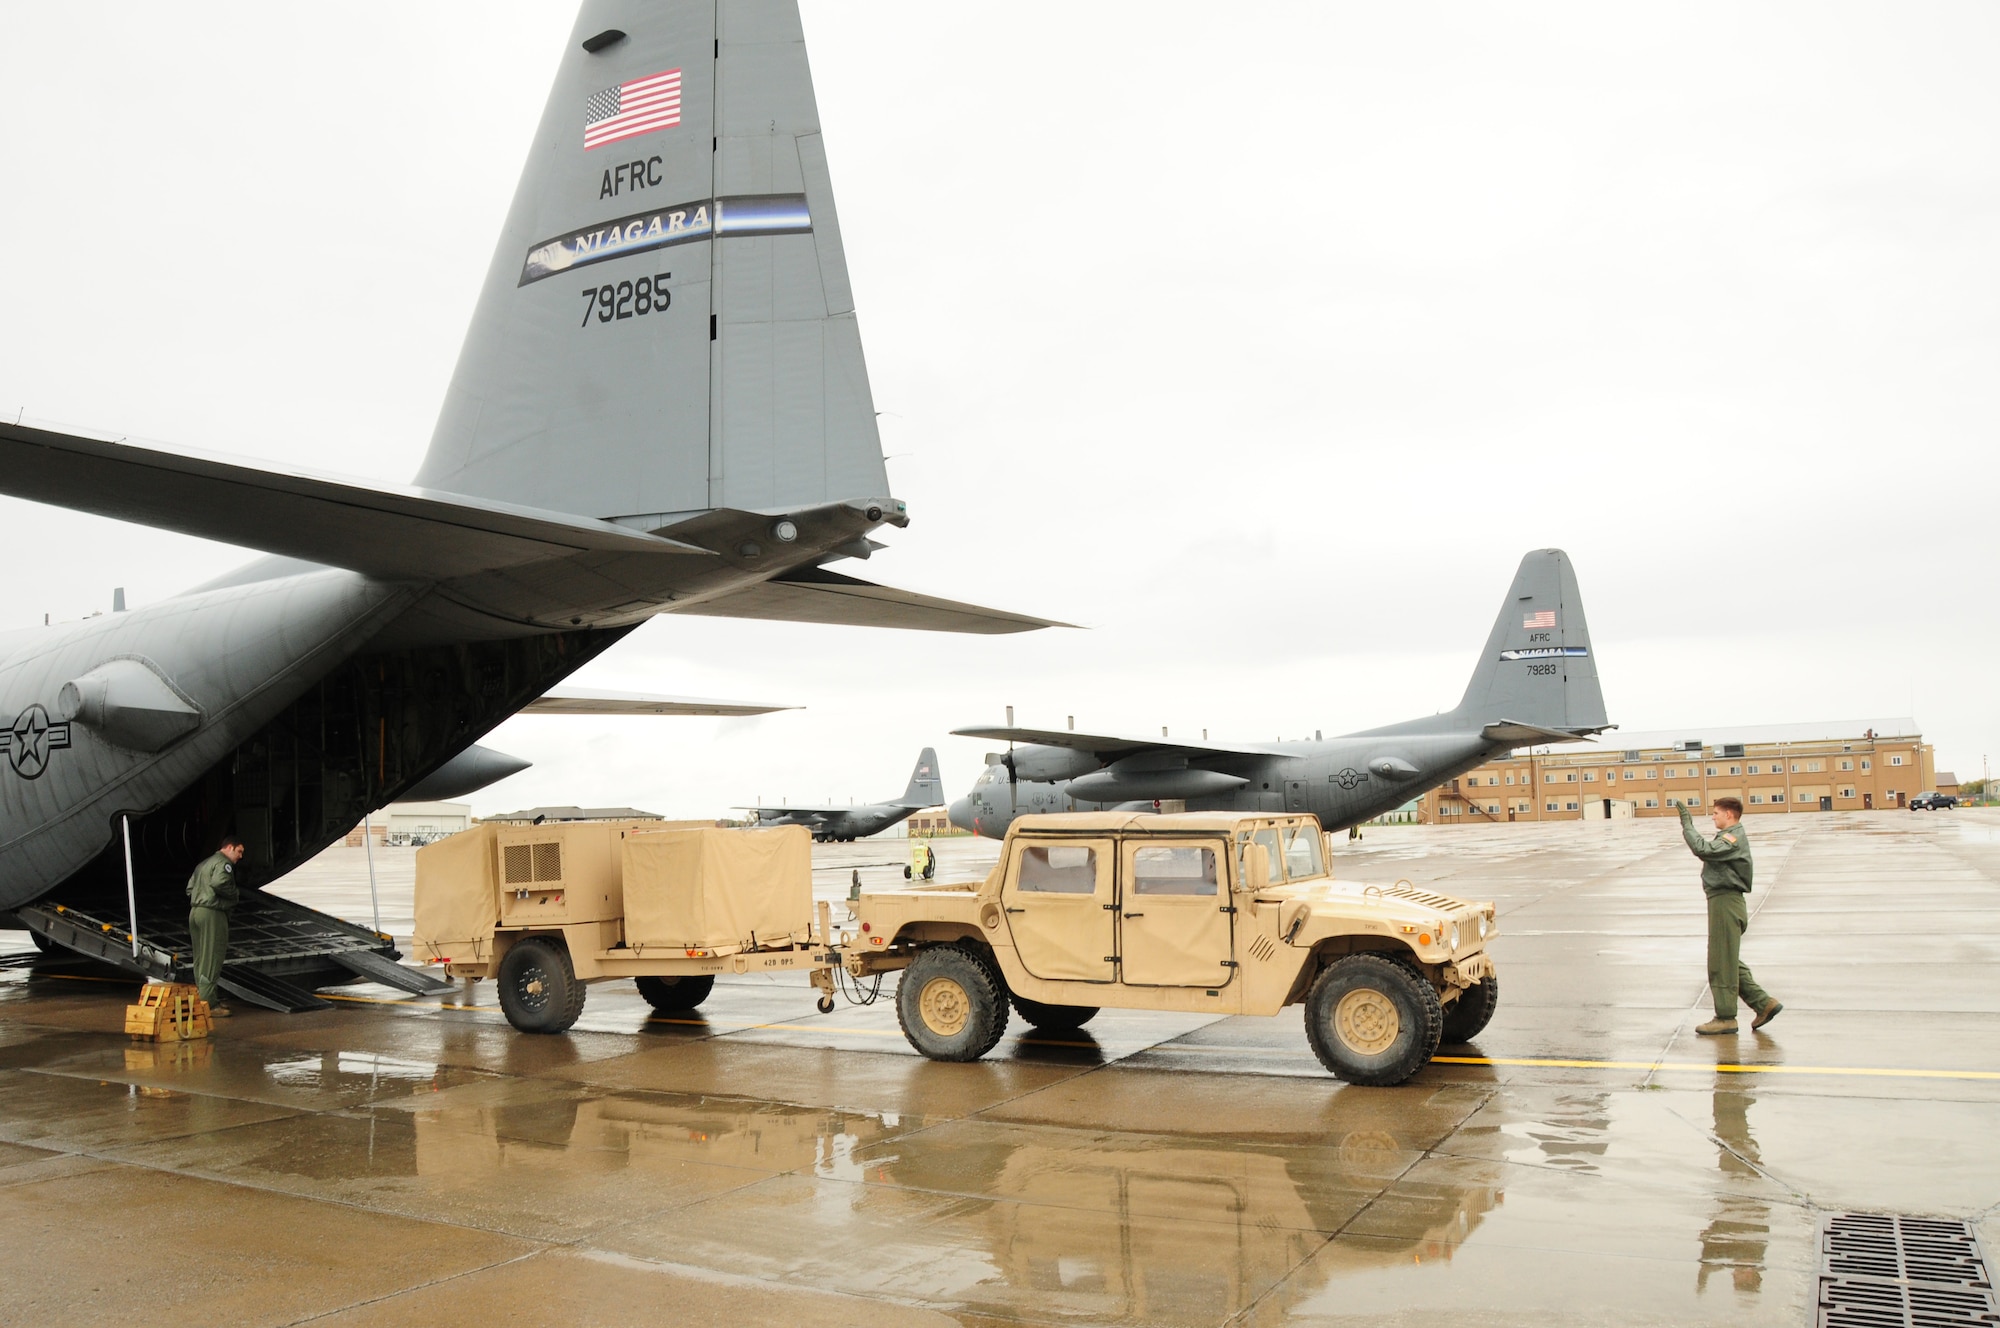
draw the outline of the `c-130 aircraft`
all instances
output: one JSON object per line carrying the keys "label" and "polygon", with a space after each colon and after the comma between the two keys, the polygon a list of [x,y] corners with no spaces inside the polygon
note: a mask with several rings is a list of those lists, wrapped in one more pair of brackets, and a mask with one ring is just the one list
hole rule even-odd
{"label": "c-130 aircraft", "polygon": [[[410,488],[301,472],[17,424],[0,425],[0,493],[260,549],[269,556],[164,602],[77,623],[0,634],[0,903],[40,938],[164,976],[187,951],[182,882],[227,830],[244,837],[251,882],[278,877],[412,789],[469,791],[494,764],[475,740],[657,614],[678,613],[984,633],[1032,630],[1048,621],[890,589],[826,569],[834,559],[869,557],[878,527],[907,525],[905,505],[890,495],[799,16],[793,0],[585,0],[559,68],[425,457]],[[259,1003],[299,1009],[313,998],[279,979],[332,975],[328,961],[391,977],[387,939],[290,906],[266,928],[239,910],[224,985]],[[140,940],[126,944],[128,860]]]}
{"label": "c-130 aircraft", "polygon": [[895,800],[847,807],[798,805],[762,806],[741,809],[755,812],[759,826],[802,825],[808,827],[815,842],[847,842],[877,834],[910,817],[914,812],[944,803],[944,792],[935,749],[927,747],[922,750],[903,794]]}
{"label": "c-130 aircraft", "polygon": [[1150,811],[1155,800],[1184,800],[1188,809],[1312,812],[1329,831],[1353,826],[1398,806],[1505,751],[1532,744],[1576,741],[1609,728],[1577,582],[1569,558],[1559,549],[1544,549],[1525,555],[1460,703],[1453,710],[1336,738],[1241,746],[1012,727],[972,727],[954,733],[1025,744],[993,757],[969,794],[948,808],[954,826],[999,839],[1016,815],[1108,807]]}

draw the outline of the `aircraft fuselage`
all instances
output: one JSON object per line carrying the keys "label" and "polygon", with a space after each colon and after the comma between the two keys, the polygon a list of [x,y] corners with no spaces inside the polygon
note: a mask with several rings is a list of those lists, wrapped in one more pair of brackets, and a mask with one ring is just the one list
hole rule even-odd
{"label": "aircraft fuselage", "polygon": [[[1476,766],[1512,744],[1491,742],[1475,731],[1436,734],[1356,735],[1323,741],[1272,744],[1271,754],[1210,757],[1204,765],[1241,783],[1225,791],[1176,798],[1190,810],[1305,812],[1315,814],[1327,830],[1344,829],[1402,805],[1423,791]],[[1131,805],[1175,795],[1172,778],[1139,772],[1128,781],[1129,797],[1115,780],[1094,782],[1102,771],[1060,780],[1010,779],[1004,766],[989,766],[969,794],[950,805],[952,824],[987,837],[1002,838],[1015,816]],[[1079,787],[1097,796],[1077,796]]]}

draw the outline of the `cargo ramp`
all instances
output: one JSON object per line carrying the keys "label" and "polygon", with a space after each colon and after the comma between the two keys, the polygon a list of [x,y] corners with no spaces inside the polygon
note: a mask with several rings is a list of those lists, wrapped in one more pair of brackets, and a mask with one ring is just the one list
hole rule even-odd
{"label": "cargo ramp", "polygon": [[[390,937],[259,889],[247,890],[230,914],[229,946],[218,985],[247,1003],[287,1013],[328,1008],[330,1003],[314,993],[315,987],[358,977],[419,995],[448,991],[450,984],[403,965]],[[192,944],[185,907],[141,906],[136,954],[124,900],[93,896],[65,899],[58,893],[16,911],[21,925],[52,947],[51,955],[69,952],[157,980],[193,982]],[[162,892],[148,891],[140,896],[157,900]],[[36,957],[8,956],[13,963]]]}

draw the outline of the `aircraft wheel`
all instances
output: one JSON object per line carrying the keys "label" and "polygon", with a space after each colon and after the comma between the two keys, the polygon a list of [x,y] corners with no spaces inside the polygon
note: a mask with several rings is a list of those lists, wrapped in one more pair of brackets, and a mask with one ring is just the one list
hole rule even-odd
{"label": "aircraft wheel", "polygon": [[1339,1079],[1363,1086],[1385,1086],[1403,1083],[1431,1060],[1441,1040],[1443,1013],[1435,988],[1416,972],[1384,955],[1366,953],[1347,956],[1320,972],[1306,998],[1305,1021],[1308,1041],[1321,1063]]}
{"label": "aircraft wheel", "polygon": [[835,1007],[835,1002],[833,996],[822,995],[815,1004],[819,1013],[824,1014],[832,1013]]}
{"label": "aircraft wheel", "polygon": [[1004,984],[985,958],[961,945],[939,945],[924,948],[900,977],[896,999],[899,1023],[912,1046],[932,1060],[965,1062],[979,1059],[995,1045],[1004,1033],[1008,1016]]}
{"label": "aircraft wheel", "polygon": [[1049,1031],[1074,1031],[1086,1024],[1099,1012],[1099,1007],[1090,1007],[1042,1003],[1015,994],[1010,996],[1012,1007],[1019,1016],[1038,1030]]}
{"label": "aircraft wheel", "polygon": [[498,968],[498,987],[502,1009],[511,1026],[528,1033],[561,1033],[574,1025],[584,1006],[587,986],[576,978],[566,947],[559,939],[535,935],[515,944],[503,957]]}
{"label": "aircraft wheel", "polygon": [[1460,1044],[1470,1041],[1486,1027],[1497,1008],[1499,993],[1497,974],[1490,974],[1459,995],[1455,1003],[1445,1010],[1441,1042],[1447,1044]]}
{"label": "aircraft wheel", "polygon": [[661,976],[639,976],[635,980],[638,990],[655,1011],[663,1014],[683,1012],[695,1009],[711,994],[714,983],[713,975],[683,977]]}

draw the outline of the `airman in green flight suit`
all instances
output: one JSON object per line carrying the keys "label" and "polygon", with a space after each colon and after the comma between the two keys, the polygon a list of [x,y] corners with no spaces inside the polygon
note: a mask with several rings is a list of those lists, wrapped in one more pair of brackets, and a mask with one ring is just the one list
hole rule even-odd
{"label": "airman in green flight suit", "polygon": [[1747,896],[1752,889],[1753,863],[1747,833],[1741,825],[1742,803],[1733,797],[1716,798],[1711,811],[1716,834],[1711,840],[1697,834],[1685,803],[1679,810],[1685,842],[1702,862],[1701,880],[1708,904],[1708,971],[1716,1018],[1698,1025],[1695,1032],[1707,1036],[1737,1033],[1738,995],[1755,1013],[1752,1030],[1766,1026],[1783,1008],[1782,1003],[1762,989],[1740,957],[1742,937],[1747,929]]}
{"label": "airman in green flight suit", "polygon": [[218,1000],[217,984],[227,950],[229,910],[240,900],[235,870],[245,854],[244,841],[232,835],[223,840],[218,851],[198,864],[185,887],[190,901],[189,925],[199,999],[209,1004],[213,1017],[229,1017],[233,1012]]}

